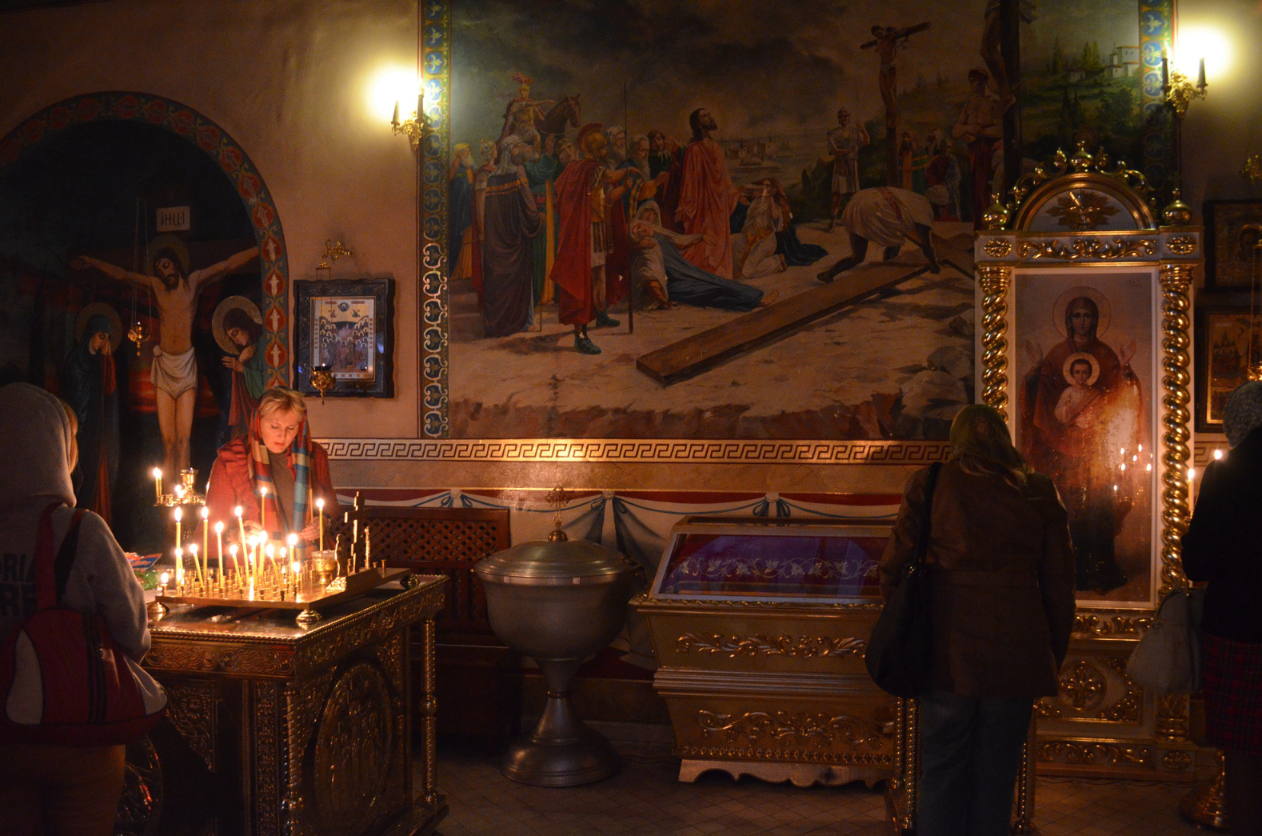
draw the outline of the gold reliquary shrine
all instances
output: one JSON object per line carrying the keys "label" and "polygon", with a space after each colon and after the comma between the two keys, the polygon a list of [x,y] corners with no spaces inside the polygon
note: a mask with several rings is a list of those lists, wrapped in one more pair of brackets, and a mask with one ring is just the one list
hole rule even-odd
{"label": "gold reliquary shrine", "polygon": [[653,685],[668,705],[681,763],[680,780],[691,781],[708,769],[807,786],[817,783],[832,785],[862,780],[870,784],[895,775],[898,701],[878,690],[865,671],[863,655],[880,608],[878,563],[891,529],[889,524],[755,518],[687,517],[675,526],[650,591],[631,602],[649,623],[660,666]]}

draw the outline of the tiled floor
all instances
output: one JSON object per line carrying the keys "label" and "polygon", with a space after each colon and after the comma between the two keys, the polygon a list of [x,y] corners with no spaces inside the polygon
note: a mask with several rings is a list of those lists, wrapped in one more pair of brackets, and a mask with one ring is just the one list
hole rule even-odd
{"label": "tiled floor", "polygon": [[[535,788],[510,781],[499,773],[496,760],[475,747],[445,742],[439,753],[439,787],[447,796],[450,812],[438,831],[443,836],[463,836],[470,834],[565,836],[572,834],[710,834],[798,836],[805,834],[851,834],[877,836],[887,833],[881,792],[861,786],[802,789],[709,773],[691,785],[677,781],[678,761],[670,756],[669,743],[620,740],[610,732],[627,765],[618,775],[593,785],[564,789]],[[1037,783],[1036,822],[1043,836],[1140,834],[1147,836],[1197,833],[1199,829],[1178,818],[1177,805],[1187,786],[1139,782],[1042,779]]]}

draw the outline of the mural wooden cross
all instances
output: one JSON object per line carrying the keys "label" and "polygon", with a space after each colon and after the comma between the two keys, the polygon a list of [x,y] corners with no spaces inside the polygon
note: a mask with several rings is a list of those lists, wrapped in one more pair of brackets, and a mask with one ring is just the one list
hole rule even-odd
{"label": "mural wooden cross", "polygon": [[886,131],[887,182],[891,186],[899,186],[898,169],[897,105],[896,68],[894,63],[895,53],[900,46],[906,45],[911,35],[930,29],[930,22],[923,22],[912,26],[900,28],[891,26],[873,26],[871,30],[874,39],[861,45],[861,49],[875,48],[880,59],[879,86],[886,113],[885,125]]}

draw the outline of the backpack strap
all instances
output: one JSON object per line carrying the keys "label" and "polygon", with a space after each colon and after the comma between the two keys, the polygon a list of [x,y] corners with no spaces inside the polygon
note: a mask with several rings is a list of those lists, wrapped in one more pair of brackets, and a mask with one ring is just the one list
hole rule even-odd
{"label": "backpack strap", "polygon": [[54,564],[56,600],[59,604],[63,597],[71,569],[76,557],[81,522],[86,512],[84,508],[78,508],[74,511],[69,528],[58,551]]}
{"label": "backpack strap", "polygon": [[80,523],[84,513],[83,509],[76,509],[69,528],[59,550],[54,555],[53,544],[52,515],[64,503],[57,501],[47,506],[41,514],[38,530],[34,560],[34,569],[36,588],[36,605],[38,610],[56,608],[63,593],[76,552]]}

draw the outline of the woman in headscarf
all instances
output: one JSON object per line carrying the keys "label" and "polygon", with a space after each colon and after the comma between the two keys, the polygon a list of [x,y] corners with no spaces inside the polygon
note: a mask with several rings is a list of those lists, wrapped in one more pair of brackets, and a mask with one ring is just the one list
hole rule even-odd
{"label": "woman in headscarf", "polygon": [[928,467],[912,475],[880,567],[883,598],[899,583],[916,554],[916,540],[924,513],[931,516],[926,556],[932,592],[933,656],[929,690],[920,697],[922,765],[916,832],[922,836],[997,836],[1008,833],[1016,778],[1035,699],[1058,693],[1058,671],[1067,651],[1074,615],[1074,566],[1065,511],[1049,478],[1031,470],[1013,446],[1001,413],[988,406],[974,405],[961,409],[950,429],[950,460],[942,466],[930,502],[926,502]]}
{"label": "woman in headscarf", "polygon": [[1192,520],[1182,541],[1184,571],[1190,580],[1208,582],[1201,625],[1201,654],[1207,742],[1223,750],[1225,758],[1227,814],[1232,834],[1262,834],[1262,607],[1262,555],[1258,546],[1262,541],[1262,428],[1262,382],[1250,381],[1234,390],[1224,408],[1224,427],[1230,447],[1229,455],[1205,468]]}
{"label": "woman in headscarf", "polygon": [[324,499],[323,516],[326,526],[341,513],[331,481],[326,450],[310,437],[305,404],[301,394],[293,390],[277,387],[266,391],[260,399],[248,434],[237,438],[220,448],[209,478],[206,501],[210,523],[224,521],[230,535],[236,534],[235,507],[243,508],[243,519],[251,532],[258,532],[265,525],[269,540],[284,540],[292,532],[309,544],[319,539],[317,500]]}
{"label": "woman in headscarf", "polygon": [[[5,554],[5,571],[0,572],[0,641],[5,640],[35,609],[36,597],[33,566],[40,528],[46,515],[51,525],[51,548],[59,550],[71,526],[75,502],[71,476],[76,461],[75,420],[68,406],[46,391],[25,383],[15,383],[0,389],[0,475],[0,553]],[[0,829],[12,833],[79,834],[111,834],[124,779],[125,747],[11,743],[0,738]],[[150,647],[142,590],[127,560],[104,520],[89,510],[79,524],[74,557],[59,604],[82,614],[96,614],[121,650],[138,663]],[[23,704],[32,698],[15,692],[0,707],[11,716],[30,712]]]}
{"label": "woman in headscarf", "polygon": [[73,487],[79,506],[96,512],[108,523],[111,519],[111,490],[117,475],[119,452],[118,398],[115,366],[112,354],[112,324],[106,316],[98,314],[89,318],[78,343],[66,360],[64,382],[66,399],[72,408],[78,421],[77,443],[79,451],[79,462],[73,474]]}

